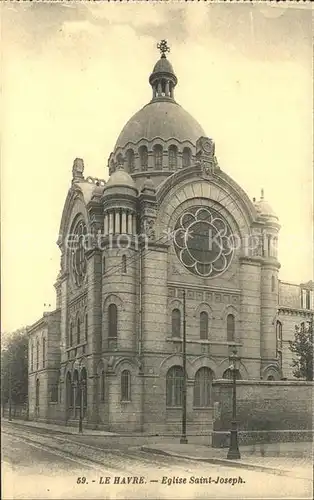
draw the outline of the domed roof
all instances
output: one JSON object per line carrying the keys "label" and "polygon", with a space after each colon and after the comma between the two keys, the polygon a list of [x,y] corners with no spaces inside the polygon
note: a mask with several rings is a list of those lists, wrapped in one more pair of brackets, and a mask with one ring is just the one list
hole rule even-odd
{"label": "domed roof", "polygon": [[155,65],[153,71],[153,73],[157,73],[164,72],[174,74],[174,70],[171,63],[169,61],[166,57],[163,57],[159,59]]}
{"label": "domed roof", "polygon": [[104,190],[106,190],[111,187],[127,187],[135,189],[137,189],[135,183],[130,175],[120,166],[116,171],[112,173],[110,177],[105,186]]}
{"label": "domed roof", "polygon": [[168,100],[157,100],[151,102],[145,106],[135,114],[131,118],[124,127],[117,140],[115,148],[119,147],[123,148],[126,144],[130,142],[135,144],[142,139],[146,139],[150,141],[158,137],[165,141],[172,138],[176,139],[180,142],[189,140],[194,146],[199,136],[206,136],[205,132],[196,120],[186,111],[174,101]]}
{"label": "domed roof", "polygon": [[255,206],[257,210],[263,217],[272,218],[278,219],[278,217],[271,206],[270,205],[264,198],[264,192],[262,189],[261,196],[261,197],[259,201],[255,203]]}

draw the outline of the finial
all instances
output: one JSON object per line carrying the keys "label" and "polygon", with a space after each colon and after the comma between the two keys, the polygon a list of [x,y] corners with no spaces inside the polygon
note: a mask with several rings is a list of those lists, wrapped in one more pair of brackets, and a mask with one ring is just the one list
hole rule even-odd
{"label": "finial", "polygon": [[261,192],[261,200],[265,199],[264,198],[264,190],[262,187]]}
{"label": "finial", "polygon": [[79,158],[76,158],[73,163],[72,172],[72,182],[79,182],[83,180],[84,180],[83,174],[84,170],[84,163],[83,159]]}
{"label": "finial", "polygon": [[166,57],[166,52],[170,52],[170,47],[168,45],[166,40],[161,40],[157,45],[157,47],[160,51],[162,59]]}

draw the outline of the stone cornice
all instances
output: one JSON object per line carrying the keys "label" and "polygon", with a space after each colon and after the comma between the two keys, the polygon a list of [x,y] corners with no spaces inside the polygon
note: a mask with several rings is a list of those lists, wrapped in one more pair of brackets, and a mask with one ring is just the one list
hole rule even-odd
{"label": "stone cornice", "polygon": [[230,294],[230,293],[238,295],[241,295],[241,291],[240,289],[236,289],[223,287],[216,287],[208,285],[200,285],[188,283],[186,283],[178,281],[168,281],[167,284],[168,286],[180,288],[191,289],[195,290],[200,291],[200,290],[205,291],[221,293],[226,293]]}
{"label": "stone cornice", "polygon": [[284,315],[297,315],[307,317],[314,317],[314,311],[306,309],[296,308],[291,307],[287,306],[280,306],[278,307],[278,311],[279,315],[281,313]]}

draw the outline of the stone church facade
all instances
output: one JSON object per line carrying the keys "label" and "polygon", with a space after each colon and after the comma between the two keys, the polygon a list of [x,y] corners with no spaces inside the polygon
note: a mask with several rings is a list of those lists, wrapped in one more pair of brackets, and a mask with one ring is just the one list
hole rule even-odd
{"label": "stone church facade", "polygon": [[29,330],[29,418],[71,425],[78,421],[80,404],[84,409],[84,425],[116,431],[171,432],[180,429],[182,396],[182,334],[185,323],[187,342],[187,419],[189,432],[207,431],[213,410],[211,383],[213,379],[229,377],[229,351],[236,347],[241,360],[238,378],[274,380],[293,377],[288,342],[293,336],[294,325],[311,320],[313,312],[313,282],[302,286],[280,282],[278,275],[277,243],[280,227],[278,218],[264,198],[252,201],[236,182],[220,169],[213,142],[194,119],[173,99],[177,78],[166,55],[167,47],[162,41],[160,45],[161,55],[149,78],[153,99],[131,118],[124,127],[108,160],[109,181],[84,176],[84,161],[78,158],[74,160],[72,183],[64,205],[58,243],[61,253],[61,264],[56,283],[56,310],[43,315]]}

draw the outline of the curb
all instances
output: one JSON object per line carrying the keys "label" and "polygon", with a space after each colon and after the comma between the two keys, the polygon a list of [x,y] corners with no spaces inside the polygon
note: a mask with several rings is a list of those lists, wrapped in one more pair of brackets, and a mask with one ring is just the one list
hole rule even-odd
{"label": "curb", "polygon": [[[86,430],[81,433],[77,431],[73,432],[73,431],[68,430],[66,426],[61,430],[27,424],[27,421],[23,422],[19,421],[15,421],[11,420],[10,424],[21,427],[24,427],[28,429],[43,430],[49,433],[52,433],[64,435],[80,436],[95,437],[110,437],[112,436],[117,437],[121,436],[120,434],[112,433],[108,434],[94,433],[88,433],[89,429],[84,429]],[[5,421],[8,422],[8,420]]]}
{"label": "curb", "polygon": [[262,472],[283,476],[287,476],[291,477],[291,471],[284,469],[277,469],[270,467],[259,465],[249,464],[245,462],[239,462],[231,460],[226,459],[197,457],[189,455],[178,454],[173,452],[169,452],[151,447],[143,446],[142,445],[141,450],[148,453],[159,454],[163,455],[170,456],[177,458],[192,460],[200,462],[205,462],[229,467],[238,468],[242,468],[248,470],[252,470]]}

